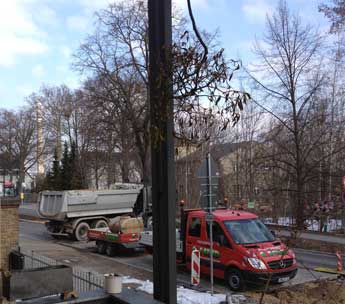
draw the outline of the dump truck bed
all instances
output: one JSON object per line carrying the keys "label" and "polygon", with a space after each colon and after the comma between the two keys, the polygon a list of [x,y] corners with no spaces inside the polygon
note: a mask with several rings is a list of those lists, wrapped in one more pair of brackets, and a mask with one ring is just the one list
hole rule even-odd
{"label": "dump truck bed", "polygon": [[58,221],[63,221],[69,218],[90,217],[92,216],[124,214],[132,212],[139,194],[143,186],[137,185],[139,186],[126,189],[102,190],[80,190],[58,191],[43,191],[40,195],[40,199],[38,211],[41,216],[46,219]]}

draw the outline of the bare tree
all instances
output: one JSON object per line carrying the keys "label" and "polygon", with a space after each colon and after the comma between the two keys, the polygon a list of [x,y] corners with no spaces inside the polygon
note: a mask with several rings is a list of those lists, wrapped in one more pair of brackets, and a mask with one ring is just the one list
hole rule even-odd
{"label": "bare tree", "polygon": [[18,190],[22,193],[22,185],[25,180],[25,175],[36,163],[37,159],[36,154],[37,142],[37,138],[35,133],[36,127],[35,112],[33,108],[28,107],[21,109],[16,112],[5,110],[0,110],[0,145],[2,153],[6,153],[13,164],[18,164],[19,168],[14,168],[19,170]]}
{"label": "bare tree", "polygon": [[319,5],[319,10],[324,13],[326,17],[330,19],[331,23],[331,27],[330,29],[331,33],[339,32],[344,30],[345,26],[345,1],[343,0],[331,0],[332,5],[324,4],[326,3]]}
{"label": "bare tree", "polygon": [[41,106],[43,134],[47,143],[46,147],[51,155],[56,151],[58,160],[61,160],[62,152],[62,139],[67,129],[66,124],[66,116],[69,110],[68,106],[72,96],[72,92],[66,85],[56,86],[52,86],[42,85],[39,92],[31,94],[28,99],[28,101],[34,108],[39,102]]}
{"label": "bare tree", "polygon": [[325,144],[323,135],[325,130],[314,132],[319,118],[316,112],[311,111],[317,102],[316,97],[324,82],[324,75],[321,69],[322,60],[318,57],[321,46],[321,37],[311,26],[302,24],[298,16],[290,14],[285,1],[280,1],[278,8],[272,17],[267,17],[267,29],[262,43],[257,42],[255,46],[256,53],[261,63],[250,72],[250,76],[254,82],[258,91],[254,100],[263,109],[274,117],[277,123],[269,133],[271,141],[279,147],[279,153],[268,156],[275,161],[275,165],[292,177],[293,185],[290,190],[293,194],[294,200],[294,213],[298,227],[302,228],[304,221],[304,191],[306,182],[310,178],[309,174],[313,168],[317,167],[322,159],[314,154],[315,148]]}
{"label": "bare tree", "polygon": [[[131,128],[141,162],[144,182],[148,182],[150,178],[149,154],[151,141],[161,140],[161,135],[155,130],[150,130],[148,104],[148,36],[147,7],[142,2],[132,1],[115,3],[99,13],[96,31],[80,47],[76,54],[75,68],[96,78],[103,87],[96,92],[101,92],[102,98],[113,105],[127,120]],[[175,118],[176,126],[175,135],[180,138],[187,138],[191,140],[201,140],[201,135],[196,133],[203,128],[206,140],[209,136],[206,131],[218,122],[222,121],[221,129],[225,129],[230,122],[237,121],[239,116],[239,111],[250,96],[234,89],[230,85],[233,70],[239,69],[239,64],[233,61],[227,62],[224,57],[223,49],[216,51],[212,35],[198,32],[193,18],[194,33],[186,31],[185,24],[180,18],[175,25],[175,42],[172,50],[174,82]],[[166,119],[165,113],[156,113],[162,119]],[[206,100],[213,106],[204,106]]]}

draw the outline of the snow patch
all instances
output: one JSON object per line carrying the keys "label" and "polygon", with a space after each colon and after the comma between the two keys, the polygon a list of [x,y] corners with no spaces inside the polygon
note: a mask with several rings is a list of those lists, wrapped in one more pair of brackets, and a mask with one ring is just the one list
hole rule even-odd
{"label": "snow patch", "polygon": [[[186,288],[182,287],[177,287],[177,304],[218,304],[226,301],[226,294],[214,294],[213,296],[209,293],[205,292],[201,292]],[[144,281],[126,276],[122,278],[122,284],[135,284],[139,285],[136,290],[142,291],[152,295],[153,293],[153,283],[148,280]],[[242,303],[246,301],[246,297],[242,295],[231,295],[231,303]]]}
{"label": "snow patch", "polygon": [[[335,231],[341,229],[345,224],[341,219],[331,219],[327,216],[323,224],[326,225],[323,230],[328,231],[326,232]],[[293,219],[289,217],[279,217],[277,223],[273,222],[273,218],[265,218],[264,221],[265,224],[276,224],[284,226],[290,226],[294,224]],[[319,231],[320,229],[320,220],[310,219],[306,221],[307,226],[307,230],[314,231]]]}
{"label": "snow patch", "polygon": [[218,304],[225,301],[226,297],[226,295],[222,294],[216,294],[212,295],[208,293],[204,293],[185,288],[181,287],[177,287],[177,303],[180,304]]}

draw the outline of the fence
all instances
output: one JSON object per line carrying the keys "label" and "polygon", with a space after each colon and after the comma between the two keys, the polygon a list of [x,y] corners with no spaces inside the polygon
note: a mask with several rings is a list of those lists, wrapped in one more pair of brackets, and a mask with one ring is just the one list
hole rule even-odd
{"label": "fence", "polygon": [[[104,283],[104,278],[102,274],[91,272],[86,272],[79,268],[73,267],[73,284],[74,290],[79,292],[94,291],[99,289],[103,289]],[[64,264],[53,259],[43,256],[38,255],[33,251],[30,252],[22,251],[21,252],[24,256],[24,269],[45,268],[45,267],[62,265]]]}

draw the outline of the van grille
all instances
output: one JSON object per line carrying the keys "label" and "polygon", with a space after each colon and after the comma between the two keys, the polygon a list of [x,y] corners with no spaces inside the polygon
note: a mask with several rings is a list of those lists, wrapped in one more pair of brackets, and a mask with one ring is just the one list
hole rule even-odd
{"label": "van grille", "polygon": [[291,258],[287,259],[278,260],[269,262],[268,263],[268,264],[270,268],[275,270],[276,269],[284,269],[292,266],[293,264],[293,259]]}

